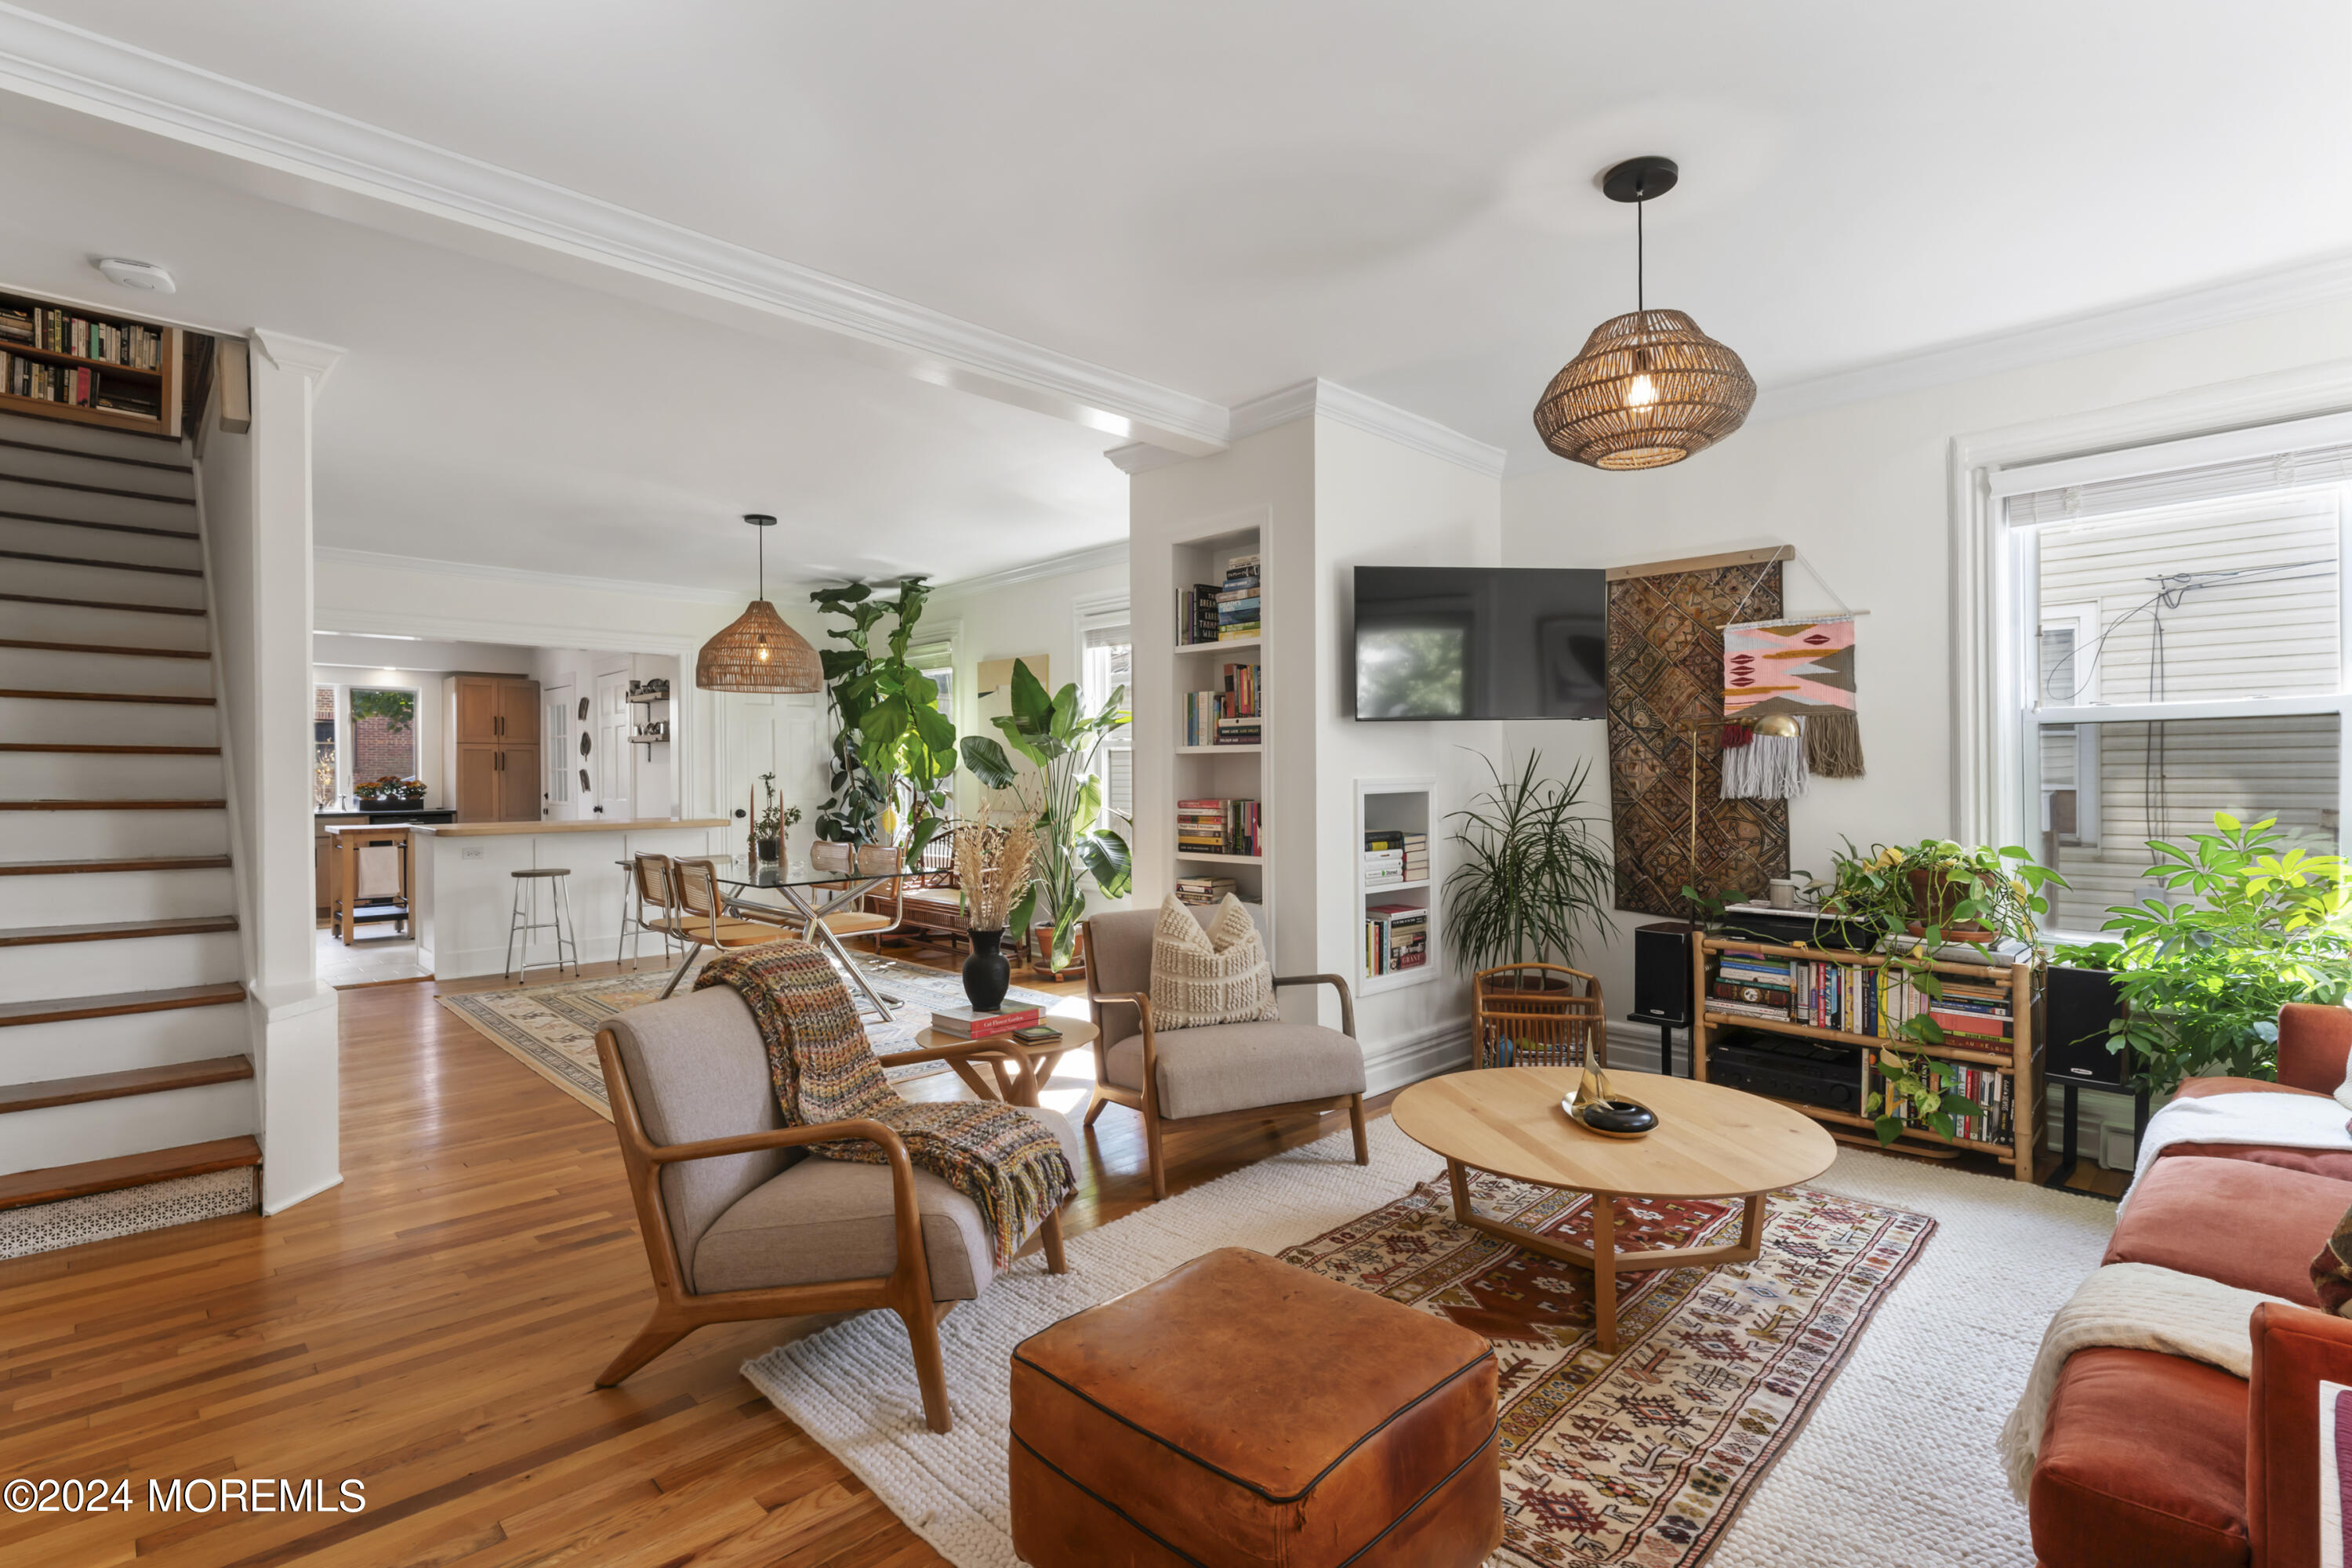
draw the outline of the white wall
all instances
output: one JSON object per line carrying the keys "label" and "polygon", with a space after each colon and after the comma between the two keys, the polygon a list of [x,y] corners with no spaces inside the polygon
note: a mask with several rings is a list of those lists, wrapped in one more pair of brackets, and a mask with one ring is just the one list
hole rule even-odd
{"label": "white wall", "polygon": [[[670,680],[673,702],[651,711],[671,719],[674,735],[677,728],[674,714],[692,698],[678,679],[679,659],[672,656],[573,648],[532,649],[527,673],[541,685],[542,695],[558,687],[569,687],[572,694],[573,742],[562,763],[572,772],[567,801],[545,807],[549,820],[590,820],[604,802],[599,795],[578,788],[578,771],[584,768],[601,784],[604,758],[579,753],[576,736],[599,725],[594,701],[599,679],[610,675],[638,681],[661,678]],[[627,816],[636,820],[674,816],[678,797],[677,760],[681,742],[675,740],[664,745],[629,745],[621,760],[631,784]],[[576,720],[578,700],[590,699],[592,713],[584,724]],[[616,815],[610,807],[603,815]]]}
{"label": "white wall", "polygon": [[[1955,831],[1949,458],[1954,438],[2336,359],[2352,353],[2352,306],[2338,305],[2271,317],[1752,426],[1685,463],[1650,472],[1606,473],[1562,461],[1505,480],[1502,558],[1512,566],[1607,566],[1778,543],[1793,543],[1852,607],[1873,612],[1859,624],[1857,700],[1868,773],[1858,781],[1819,781],[1790,807],[1792,865],[1824,874],[1840,840],[1897,842]],[[1538,746],[1554,775],[1586,759],[1606,791],[1606,726],[1591,721],[1526,721],[1507,727],[1513,752]],[[1622,1015],[1631,997],[1631,927],[1658,917],[1618,916],[1619,939],[1585,959],[1602,974],[1613,1008]],[[1826,608],[1822,590],[1804,571],[1787,567],[1785,605],[1793,612]],[[1605,792],[1595,796],[1596,815],[1607,815]]]}

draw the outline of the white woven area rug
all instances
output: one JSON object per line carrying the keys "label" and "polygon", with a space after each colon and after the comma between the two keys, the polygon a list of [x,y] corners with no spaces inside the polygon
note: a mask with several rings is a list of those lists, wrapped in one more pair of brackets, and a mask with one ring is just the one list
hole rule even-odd
{"label": "white woven area rug", "polygon": [[[2032,1567],[2026,1517],[2005,1489],[1995,1438],[2028,1374],[2046,1321],[2097,1263],[2115,1224],[2113,1204],[1848,1149],[1811,1187],[1932,1215],[1938,1230],[1883,1305],[1805,1425],[1706,1559],[1708,1568]],[[1371,1123],[1372,1164],[1354,1166],[1346,1132],[1264,1162],[1071,1240],[1069,1274],[1055,1278],[1033,1257],[941,1324],[956,1429],[943,1437],[925,1429],[906,1336],[892,1314],[870,1311],[772,1351],[744,1367],[749,1379],[958,1568],[1013,1568],[1005,1481],[1010,1352],[1021,1340],[1061,1318],[1156,1279],[1184,1260],[1234,1244],[1274,1254],[1381,1206],[1443,1172],[1443,1163],[1381,1119]]]}

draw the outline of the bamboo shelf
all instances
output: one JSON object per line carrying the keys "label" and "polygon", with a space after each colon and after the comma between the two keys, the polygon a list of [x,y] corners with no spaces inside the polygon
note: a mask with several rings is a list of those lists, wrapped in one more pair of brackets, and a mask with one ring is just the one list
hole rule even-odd
{"label": "bamboo shelf", "polygon": [[[1697,1000],[1692,1034],[1693,1075],[1706,1081],[1709,1046],[1720,1030],[1738,1029],[1810,1039],[1866,1051],[1896,1045],[1907,1054],[1989,1068],[2012,1080],[2011,1141],[2002,1142],[1942,1138],[1922,1130],[1906,1129],[1894,1147],[1965,1150],[1990,1154],[2011,1166],[2016,1180],[2035,1181],[2043,1123],[2042,996],[2040,969],[2029,963],[2000,965],[1937,959],[1926,966],[1941,975],[2005,984],[2010,990],[2011,1044],[2009,1051],[1992,1051],[1952,1046],[1929,1047],[1786,1020],[1717,1012],[1706,1005],[1712,962],[1727,952],[1880,970],[1898,961],[1891,957],[1837,949],[1796,946],[1708,935],[1694,945],[1694,997]],[[1870,1117],[1787,1100],[1777,1101],[1827,1124],[1871,1129]]]}

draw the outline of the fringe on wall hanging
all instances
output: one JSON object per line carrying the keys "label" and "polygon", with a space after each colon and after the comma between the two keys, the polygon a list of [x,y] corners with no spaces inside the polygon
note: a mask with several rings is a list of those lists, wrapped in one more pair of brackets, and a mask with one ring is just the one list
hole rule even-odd
{"label": "fringe on wall hanging", "polygon": [[1754,723],[1733,726],[1747,734],[1746,743],[1727,747],[1721,757],[1721,796],[1727,799],[1785,799],[1804,794],[1809,775],[1805,742],[1800,722],[1784,715],[1766,716]]}
{"label": "fringe on wall hanging", "polygon": [[[1864,763],[1855,708],[1855,616],[1850,614],[1806,619],[1735,624],[1725,628],[1725,718],[1757,729],[1759,742],[1776,737],[1795,745],[1802,761],[1790,789],[1790,771],[1777,765],[1744,763],[1739,770],[1743,784],[1753,782],[1759,787],[1734,795],[1730,757],[1726,758],[1725,797],[1780,798],[1801,791],[1809,773],[1830,778],[1863,777]],[[1769,736],[1785,723],[1795,732],[1783,736]]]}

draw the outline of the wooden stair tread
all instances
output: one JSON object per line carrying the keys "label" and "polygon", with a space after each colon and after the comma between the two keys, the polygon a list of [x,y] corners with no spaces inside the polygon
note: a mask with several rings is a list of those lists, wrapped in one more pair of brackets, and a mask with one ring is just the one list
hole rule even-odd
{"label": "wooden stair tread", "polygon": [[0,811],[147,810],[224,810],[226,804],[225,799],[102,799],[99,800],[46,799],[26,801],[0,800]]}
{"label": "wooden stair tread", "polygon": [[185,987],[5,1004],[0,1004],[0,1027],[240,1003],[247,994],[242,985],[234,982]]}
{"label": "wooden stair tread", "polygon": [[115,702],[194,706],[215,706],[215,697],[135,693],[69,691],[42,689],[0,689],[0,697],[26,700]]}
{"label": "wooden stair tread", "polygon": [[0,647],[21,649],[187,659],[210,659],[209,650],[205,649],[191,650],[186,649],[0,637]]}
{"label": "wooden stair tread", "polygon": [[237,930],[237,918],[231,913],[212,916],[81,923],[37,927],[0,928],[0,947],[9,947],[173,935],[201,934]]}
{"label": "wooden stair tread", "polygon": [[193,465],[168,463],[16,439],[0,438],[0,447],[24,450],[179,473],[192,473]]}
{"label": "wooden stair tread", "polygon": [[0,519],[83,529],[198,542],[202,536],[191,531],[89,520],[0,509]]}
{"label": "wooden stair tread", "polygon": [[0,1208],[19,1207],[261,1163],[260,1146],[252,1135],[242,1136],[64,1166],[18,1172],[0,1177]]}
{"label": "wooden stair tread", "polygon": [[249,1058],[240,1055],[0,1087],[0,1114],[160,1092],[251,1079],[255,1076]]}
{"label": "wooden stair tread", "polygon": [[204,576],[201,569],[117,561],[97,558],[81,558],[38,552],[0,549],[0,559],[14,559],[37,563],[198,578]]}
{"label": "wooden stair tread", "polygon": [[206,612],[202,606],[187,607],[0,592],[0,601],[130,612],[198,616],[205,616]]}
{"label": "wooden stair tread", "polygon": [[0,471],[0,481],[152,501],[166,504],[194,506],[194,498],[158,495],[151,492],[95,485],[81,482]]}
{"label": "wooden stair tread", "polygon": [[217,746],[191,746],[119,744],[89,742],[0,742],[0,752],[79,753],[139,755],[220,755],[221,748]]}
{"label": "wooden stair tread", "polygon": [[232,863],[228,855],[174,856],[0,862],[0,877],[228,868]]}

